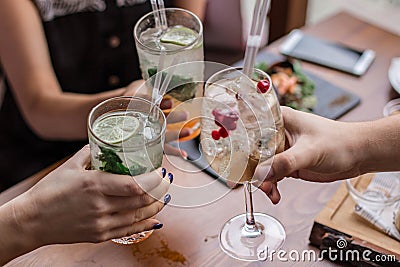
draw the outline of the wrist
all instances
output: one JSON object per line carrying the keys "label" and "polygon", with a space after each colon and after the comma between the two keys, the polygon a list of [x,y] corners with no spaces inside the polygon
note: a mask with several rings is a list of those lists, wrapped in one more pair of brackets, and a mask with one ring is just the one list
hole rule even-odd
{"label": "wrist", "polygon": [[11,207],[8,216],[9,216],[10,234],[14,245],[16,250],[23,254],[27,252],[35,249],[43,245],[40,228],[41,224],[40,219],[40,214],[38,213],[36,208],[31,201],[32,199],[29,195],[29,191],[22,194],[10,202]]}
{"label": "wrist", "polygon": [[29,227],[31,223],[27,220],[30,216],[24,215],[25,211],[21,207],[23,204],[23,194],[0,207],[0,236],[2,237],[0,240],[0,265],[3,265],[14,258],[24,254],[40,246],[35,239],[33,234],[34,230]]}
{"label": "wrist", "polygon": [[399,134],[400,124],[400,116],[392,116],[390,117],[381,119],[374,121],[363,123],[362,128],[363,132],[362,133],[363,144],[361,149],[363,156],[362,169],[366,172],[393,171],[400,171],[400,166],[398,163],[400,160],[400,142]]}
{"label": "wrist", "polygon": [[355,176],[368,172],[369,165],[365,163],[367,159],[366,154],[366,149],[370,150],[369,145],[368,131],[366,131],[364,123],[345,123],[345,128],[343,132],[343,136],[345,141],[344,149],[347,156],[346,158],[349,162],[348,167],[353,170],[351,172]]}

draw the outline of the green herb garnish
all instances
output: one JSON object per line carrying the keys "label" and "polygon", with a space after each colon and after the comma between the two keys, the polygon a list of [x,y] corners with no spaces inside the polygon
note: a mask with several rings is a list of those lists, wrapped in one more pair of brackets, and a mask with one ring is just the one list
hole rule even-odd
{"label": "green herb garnish", "polygon": [[101,147],[100,146],[101,154],[99,155],[99,159],[103,164],[103,166],[99,169],[106,172],[117,174],[127,175],[131,175],[134,176],[144,173],[146,171],[146,167],[143,166],[137,163],[134,163],[128,168],[125,166],[119,156],[112,150],[107,148]]}

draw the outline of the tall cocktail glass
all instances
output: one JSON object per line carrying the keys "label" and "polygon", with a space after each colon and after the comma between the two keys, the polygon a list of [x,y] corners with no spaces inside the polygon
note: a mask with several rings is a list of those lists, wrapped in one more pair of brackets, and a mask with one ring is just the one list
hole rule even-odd
{"label": "tall cocktail glass", "polygon": [[[90,113],[88,119],[88,132],[91,155],[91,165],[92,169],[100,170],[117,174],[121,174],[134,176],[153,171],[161,166],[163,155],[163,146],[165,135],[166,121],[163,112],[157,107],[147,100],[137,97],[116,97],[104,101],[93,108]],[[122,244],[130,244],[137,243],[147,238],[153,231],[146,231],[112,241]]]}
{"label": "tall cocktail glass", "polygon": [[169,88],[165,97],[173,100],[173,106],[171,110],[163,110],[167,113],[184,110],[189,112],[188,121],[171,124],[167,124],[169,129],[179,130],[183,128],[189,128],[193,130],[192,134],[183,140],[189,140],[199,135],[200,131],[200,108],[197,102],[190,101],[195,97],[202,96],[204,69],[202,62],[204,58],[203,47],[203,27],[199,18],[194,14],[187,10],[176,8],[166,8],[165,12],[168,27],[156,27],[154,11],[147,14],[138,21],[134,29],[134,36],[140,64],[143,79],[147,80],[158,72],[164,70],[158,70],[159,62],[162,54],[165,69],[173,65],[195,61],[200,63],[175,68]]}

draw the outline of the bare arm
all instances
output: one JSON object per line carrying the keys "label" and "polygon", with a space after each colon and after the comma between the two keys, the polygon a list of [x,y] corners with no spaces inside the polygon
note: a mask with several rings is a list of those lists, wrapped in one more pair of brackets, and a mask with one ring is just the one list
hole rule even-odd
{"label": "bare arm", "polygon": [[90,153],[87,145],[68,161],[45,177],[35,185],[31,189],[0,207],[0,266],[18,256],[44,245],[81,242],[99,242],[148,230],[162,228],[159,220],[153,218],[165,205],[165,197],[171,182],[165,172],[160,169],[134,177],[123,175],[119,175],[93,170],[86,170]]}
{"label": "bare arm", "polygon": [[44,33],[39,15],[32,1],[26,0],[1,0],[0,5],[0,59],[12,87],[18,105],[25,119],[32,129],[41,137],[47,139],[60,139],[69,140],[86,138],[86,119],[91,108],[104,99],[122,94],[125,89],[121,89],[93,95],[66,93],[62,92],[52,66]]}
{"label": "bare arm", "polygon": [[360,160],[360,169],[362,173],[385,171],[400,171],[400,115],[392,115],[392,116],[375,121],[360,123],[359,126],[359,131],[361,143],[359,152],[361,157]]}

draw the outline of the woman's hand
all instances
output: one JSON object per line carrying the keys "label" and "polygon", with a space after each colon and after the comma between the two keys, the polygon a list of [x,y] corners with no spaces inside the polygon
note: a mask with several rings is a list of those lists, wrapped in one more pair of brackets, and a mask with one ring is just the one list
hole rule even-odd
{"label": "woman's hand", "polygon": [[[58,243],[93,242],[100,242],[133,234],[146,230],[157,229],[162,226],[158,220],[153,218],[165,206],[164,197],[168,202],[169,196],[165,197],[170,184],[169,180],[163,178],[165,171],[161,169],[134,177],[107,173],[101,171],[89,170],[85,169],[89,163],[90,148],[86,146],[60,167],[53,171],[25,193],[0,207],[1,221],[5,227],[0,227],[1,236],[3,240],[0,244],[0,254],[10,255],[10,251],[19,255],[38,247],[49,244]],[[8,243],[9,250],[3,247]]]}

